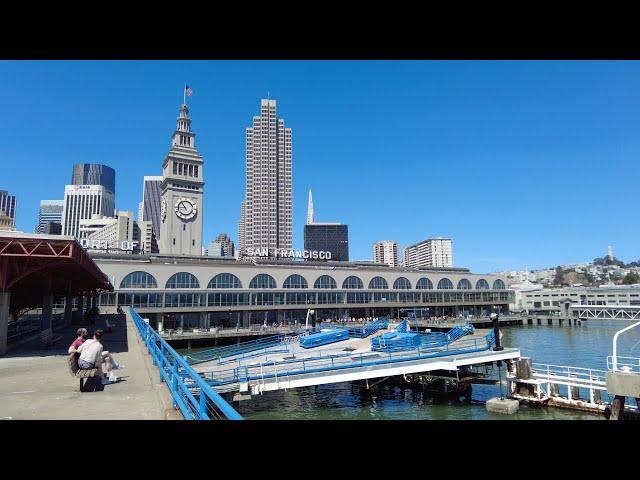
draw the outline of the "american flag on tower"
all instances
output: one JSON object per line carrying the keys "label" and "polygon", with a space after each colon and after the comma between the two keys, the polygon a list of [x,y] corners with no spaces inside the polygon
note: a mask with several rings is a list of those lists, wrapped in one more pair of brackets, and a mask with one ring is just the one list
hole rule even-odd
{"label": "american flag on tower", "polygon": [[193,92],[193,91],[189,86],[185,84],[185,92],[186,96],[191,96]]}

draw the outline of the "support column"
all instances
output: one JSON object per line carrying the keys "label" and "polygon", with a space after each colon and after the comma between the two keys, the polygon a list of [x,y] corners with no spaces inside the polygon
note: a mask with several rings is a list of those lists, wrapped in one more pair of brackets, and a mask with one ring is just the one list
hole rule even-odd
{"label": "support column", "polygon": [[85,317],[84,316],[84,296],[80,295],[77,297],[77,301],[78,317],[80,325],[84,324]]}
{"label": "support column", "polygon": [[40,328],[41,330],[40,334],[41,344],[44,347],[48,347],[51,345],[53,336],[52,333],[52,317],[53,295],[47,295],[43,297],[43,304],[41,314]]}
{"label": "support column", "polygon": [[64,318],[64,324],[69,326],[72,322],[72,314],[73,308],[72,297],[68,295],[68,296],[65,297]]}
{"label": "support column", "polygon": [[243,326],[247,328],[249,327],[250,316],[248,311],[242,311],[241,324],[241,326]]}
{"label": "support column", "polygon": [[208,330],[208,325],[207,327],[208,320],[208,316],[207,312],[200,312],[199,327],[199,328]]}
{"label": "support column", "polygon": [[9,318],[10,296],[10,292],[0,292],[0,355],[5,355],[7,348],[8,322]]}
{"label": "support column", "polygon": [[53,295],[45,295],[43,298],[43,304],[42,309],[40,326],[42,331],[51,330],[52,326],[52,315]]}

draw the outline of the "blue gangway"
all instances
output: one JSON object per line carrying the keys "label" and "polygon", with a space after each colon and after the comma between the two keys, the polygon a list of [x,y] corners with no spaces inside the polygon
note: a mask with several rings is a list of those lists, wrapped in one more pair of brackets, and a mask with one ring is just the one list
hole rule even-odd
{"label": "blue gangway", "polygon": [[185,355],[185,359],[192,365],[251,352],[266,352],[266,350],[278,345],[283,345],[283,348],[287,348],[288,342],[293,336],[300,334],[302,330],[286,334],[273,335],[254,340],[247,341],[227,346],[216,347]]}
{"label": "blue gangway", "polygon": [[313,358],[295,359],[262,362],[254,365],[245,365],[222,371],[211,372],[206,374],[206,381],[215,388],[240,382],[245,382],[303,374],[325,372],[362,367],[390,364],[428,358],[435,358],[489,350],[495,344],[493,332],[491,332],[483,338],[462,339],[455,344],[446,344],[436,348],[424,348],[420,346],[410,351],[388,349],[379,356],[371,357],[370,352],[366,352],[354,355],[347,354],[343,352],[330,355],[321,355]]}
{"label": "blue gangway", "polygon": [[[188,420],[207,420],[216,419],[243,420],[242,416],[230,405],[205,381],[200,376],[148,323],[144,321],[132,307],[128,307],[131,316],[153,360],[153,365],[158,366],[161,382],[165,381],[173,399],[173,406],[181,411],[184,418]],[[192,393],[197,389],[199,393]]]}
{"label": "blue gangway", "polygon": [[300,340],[300,346],[304,348],[311,348],[346,340],[350,338],[348,330],[337,328],[329,329],[325,331],[321,331],[317,333],[313,333],[303,337]]}

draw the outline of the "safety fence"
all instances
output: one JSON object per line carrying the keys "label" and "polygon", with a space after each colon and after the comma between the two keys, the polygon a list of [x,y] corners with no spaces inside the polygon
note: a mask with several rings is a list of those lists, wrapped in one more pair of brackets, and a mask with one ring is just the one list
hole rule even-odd
{"label": "safety fence", "polygon": [[[153,364],[158,366],[160,379],[166,383],[173,399],[174,407],[180,410],[184,418],[188,420],[204,420],[219,419],[240,420],[244,419],[213,389],[209,386],[191,366],[145,321],[139,315],[132,307],[128,307],[131,316],[153,360]],[[197,387],[198,393],[192,391],[193,387]]]}

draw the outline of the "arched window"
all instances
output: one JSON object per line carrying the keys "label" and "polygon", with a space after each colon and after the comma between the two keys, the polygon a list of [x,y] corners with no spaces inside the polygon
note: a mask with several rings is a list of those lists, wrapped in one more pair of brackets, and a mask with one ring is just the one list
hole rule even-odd
{"label": "arched window", "polygon": [[267,274],[262,273],[257,275],[251,280],[249,288],[256,289],[256,288],[261,289],[273,289],[277,288],[275,279]]}
{"label": "arched window", "polygon": [[319,289],[336,289],[337,287],[336,281],[332,277],[328,275],[322,275],[316,280],[314,284],[314,288]]}
{"label": "arched window", "polygon": [[343,290],[344,289],[363,289],[363,283],[361,279],[359,277],[355,276],[348,276],[344,281],[342,285]]}
{"label": "arched window", "polygon": [[496,290],[503,290],[505,289],[505,285],[503,281],[499,279],[498,279],[493,282],[493,289]]}
{"label": "arched window", "polygon": [[283,284],[283,288],[298,288],[296,289],[304,288],[308,288],[308,285],[306,279],[300,275],[294,274],[286,278]]}
{"label": "arched window", "polygon": [[458,283],[457,286],[458,291],[459,290],[471,290],[472,288],[471,282],[467,279],[462,278]]}
{"label": "arched window", "polygon": [[416,284],[416,289],[433,289],[433,285],[430,279],[429,279],[425,277],[421,277]]}
{"label": "arched window", "polygon": [[124,277],[120,284],[120,288],[157,288],[157,283],[155,278],[150,274],[146,272],[141,271],[137,271],[129,274]]}
{"label": "arched window", "polygon": [[476,282],[475,290],[487,290],[489,289],[489,285],[487,281],[485,279],[481,279]]}
{"label": "arched window", "polygon": [[199,283],[197,279],[193,274],[186,272],[180,272],[173,275],[167,282],[165,288],[169,289],[188,288],[200,288]]}
{"label": "arched window", "polygon": [[440,290],[449,289],[453,289],[453,285],[451,281],[447,278],[443,278],[438,282],[437,289]]}
{"label": "arched window", "polygon": [[218,288],[223,289],[242,288],[242,285],[239,279],[234,275],[230,273],[220,273],[212,278],[209,283],[207,288]]}
{"label": "arched window", "polygon": [[388,284],[386,280],[382,277],[378,276],[375,276],[369,283],[369,289],[388,289]]}
{"label": "arched window", "polygon": [[395,280],[393,287],[393,289],[411,289],[411,284],[409,280],[404,277],[400,277]]}

